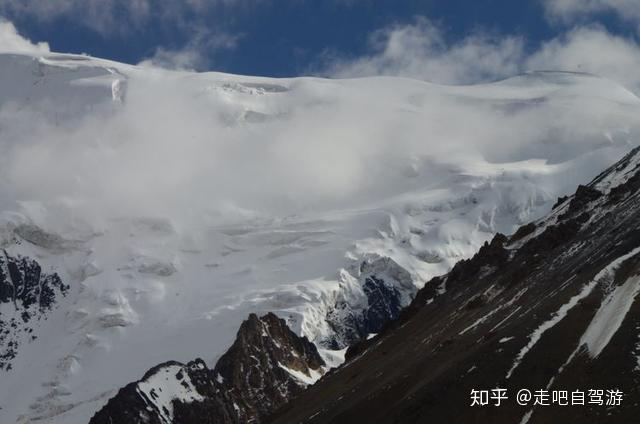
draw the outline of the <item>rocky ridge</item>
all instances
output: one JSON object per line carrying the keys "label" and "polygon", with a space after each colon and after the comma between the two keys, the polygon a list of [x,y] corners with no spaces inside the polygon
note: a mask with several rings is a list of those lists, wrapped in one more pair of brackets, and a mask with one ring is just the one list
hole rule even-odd
{"label": "rocky ridge", "polygon": [[283,320],[271,313],[259,318],[253,314],[240,326],[235,343],[218,361],[212,370],[200,358],[186,364],[171,361],[157,366],[147,372],[142,379],[124,387],[90,420],[91,424],[124,423],[166,424],[263,422],[266,417],[287,401],[304,390],[307,385],[316,381],[323,373],[325,364],[314,344],[292,332]]}

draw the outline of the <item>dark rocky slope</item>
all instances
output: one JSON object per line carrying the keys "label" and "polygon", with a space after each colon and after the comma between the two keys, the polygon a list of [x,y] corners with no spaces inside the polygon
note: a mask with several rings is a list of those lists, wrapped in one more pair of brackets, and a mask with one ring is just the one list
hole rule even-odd
{"label": "dark rocky slope", "polygon": [[11,361],[17,354],[20,344],[36,338],[34,330],[35,322],[46,318],[47,314],[55,307],[58,299],[68,293],[69,286],[63,283],[59,276],[55,273],[45,273],[38,262],[32,259],[20,256],[13,256],[3,249],[0,253],[0,307],[2,307],[0,314],[0,371],[12,369]]}
{"label": "dark rocky slope", "polygon": [[292,397],[302,392],[306,386],[305,381],[319,375],[323,370],[324,363],[315,346],[303,337],[299,337],[288,328],[285,321],[270,313],[260,318],[253,314],[240,326],[235,343],[218,361],[214,369],[209,369],[201,358],[186,364],[171,362],[159,365],[147,372],[141,380],[125,386],[90,420],[91,424],[135,423],[156,424],[178,423],[183,424],[244,423],[249,422],[258,423]]}
{"label": "dark rocky slope", "polygon": [[[498,235],[471,259],[458,263],[449,274],[434,279],[419,292],[410,306],[376,338],[362,342],[350,349],[348,362],[282,408],[272,420],[276,423],[428,423],[626,423],[637,422],[640,402],[640,302],[636,296],[640,290],[640,151],[636,149],[588,185],[580,187],[574,196],[560,200],[547,218],[523,227],[510,237]],[[585,392],[585,406],[561,406],[549,396],[549,406],[534,405],[535,397],[521,407],[515,400],[519,389],[567,392]],[[508,399],[499,406],[471,406],[471,390],[491,390],[497,388],[507,389]],[[606,405],[608,389],[623,392],[621,406]],[[603,405],[588,402],[598,400],[598,396],[590,396],[589,389],[604,390]],[[446,292],[441,294],[435,289],[445,284]]]}

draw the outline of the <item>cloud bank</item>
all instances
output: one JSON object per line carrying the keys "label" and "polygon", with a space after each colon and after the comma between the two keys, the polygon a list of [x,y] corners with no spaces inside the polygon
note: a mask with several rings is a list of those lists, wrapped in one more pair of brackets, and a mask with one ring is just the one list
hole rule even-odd
{"label": "cloud bank", "polygon": [[0,19],[0,52],[5,53],[20,53],[43,54],[50,52],[49,45],[45,42],[33,43],[19,34],[13,23]]}
{"label": "cloud bank", "polygon": [[632,23],[637,24],[640,30],[640,3],[635,0],[543,0],[547,15],[553,20],[558,20],[565,23],[590,17],[595,14],[606,12],[614,13],[622,20]]}
{"label": "cloud bank", "polygon": [[66,25],[70,22],[76,25],[84,27],[106,39],[117,39],[125,41],[143,34],[151,27],[160,35],[171,34],[169,45],[158,45],[154,51],[141,62],[146,65],[160,66],[175,69],[193,69],[197,70],[210,69],[219,51],[233,49],[240,35],[228,33],[224,29],[224,20],[232,11],[247,10],[265,0],[61,0],[0,0],[0,16],[6,16],[16,21],[30,21],[42,24]]}
{"label": "cloud bank", "polygon": [[210,29],[200,28],[193,31],[191,38],[182,46],[178,48],[169,48],[160,46],[155,49],[154,54],[140,62],[139,65],[145,67],[157,67],[175,70],[202,70],[211,68],[214,53],[223,50],[231,50],[235,48],[241,36],[228,34],[223,32],[218,33]]}
{"label": "cloud bank", "polygon": [[640,62],[640,47],[634,40],[612,34],[602,27],[597,25],[578,27],[544,43],[533,51],[526,50],[523,38],[513,36],[501,36],[478,33],[453,42],[447,42],[444,32],[440,27],[426,19],[421,18],[408,25],[394,25],[375,32],[370,38],[370,53],[361,57],[348,58],[328,53],[323,59],[319,68],[315,70],[318,74],[341,78],[381,75],[409,77],[444,84],[468,84],[498,80],[528,71],[551,70],[591,73],[613,79],[640,94],[640,74],[636,71]]}
{"label": "cloud bank", "polygon": [[[304,211],[358,206],[411,187],[416,182],[406,176],[426,172],[430,178],[443,178],[452,170],[460,171],[468,161],[510,162],[543,157],[559,164],[601,146],[632,144],[638,125],[637,111],[624,105],[638,99],[613,84],[569,88],[563,86],[562,79],[532,80],[541,86],[552,86],[578,102],[571,107],[525,88],[503,92],[501,87],[473,96],[474,88],[451,88],[453,95],[418,81],[353,81],[299,80],[229,79],[219,76],[130,70],[125,102],[116,107],[102,107],[111,100],[113,86],[108,72],[91,70],[69,86],[54,81],[57,71],[44,67],[19,71],[6,78],[14,86],[13,78],[41,74],[41,84],[52,83],[51,92],[42,99],[20,103],[21,90],[16,90],[17,100],[0,104],[0,122],[5,133],[0,141],[0,203],[9,211],[15,201],[36,217],[41,207],[64,223],[72,209],[77,216],[103,217],[160,215],[202,221],[304,213]],[[579,27],[528,52],[523,38],[477,33],[451,43],[440,26],[422,18],[407,25],[394,25],[375,32],[370,39],[370,53],[357,59],[326,55],[321,72],[334,77],[399,76],[448,84],[464,84],[496,80],[530,70],[558,70],[595,73],[621,83],[636,93],[640,92],[640,50],[633,40],[609,34],[602,26]],[[235,38],[210,41],[205,34],[184,49],[160,50],[145,64],[182,69],[198,67],[202,46],[234,48]],[[35,45],[21,37],[7,21],[0,25],[0,44],[7,51],[48,52],[46,44]],[[92,110],[90,115],[71,113],[71,121],[62,118],[72,104],[60,99],[60,92],[89,103],[76,110]],[[587,176],[576,173],[566,184],[582,183]],[[532,83],[526,79],[516,81],[516,85]],[[482,100],[486,94],[496,102]],[[25,79],[25,89],[34,85]],[[607,164],[596,163],[590,170]]]}
{"label": "cloud bank", "polygon": [[[0,104],[0,211],[19,210],[49,230],[69,233],[66,227],[87,221],[92,228],[109,228],[109,220],[121,217],[159,217],[171,219],[174,224],[200,228],[237,220],[270,219],[364,207],[457,175],[492,173],[493,166],[542,157],[573,170],[566,178],[552,180],[550,192],[558,190],[557,184],[567,184],[567,190],[587,179],[631,145],[639,125],[637,98],[613,84],[586,77],[566,78],[552,74],[514,80],[508,85],[444,88],[409,80],[368,79],[351,81],[336,81],[315,79],[275,80],[123,68],[128,77],[125,102],[112,102],[113,74],[99,67],[80,68],[69,73],[28,59],[1,63],[3,67],[14,71],[5,81],[33,88],[32,78],[38,78],[37,92],[14,91],[15,98]],[[592,166],[575,168],[570,161],[591,150],[616,145],[610,156],[599,155]],[[515,166],[514,178],[544,178],[547,167]],[[84,101],[77,113],[64,115],[71,103],[66,98]]]}
{"label": "cloud bank", "polygon": [[248,7],[262,0],[183,0],[179,1],[169,0],[0,0],[0,14],[17,18],[32,19],[41,22],[48,23],[61,18],[68,19],[74,19],[75,23],[82,25],[106,37],[132,34],[147,25],[160,25],[168,27],[179,27],[190,26],[197,18],[199,14],[204,14],[226,7]]}
{"label": "cloud bank", "polygon": [[591,73],[609,78],[622,84],[636,93],[640,93],[640,75],[637,71],[640,66],[640,46],[633,40],[611,34],[601,27],[592,26],[573,29],[565,34],[542,45],[540,49],[528,57],[524,64],[524,69],[543,69],[585,72]]}
{"label": "cloud bank", "polygon": [[369,76],[374,75],[390,75],[403,76],[448,84],[469,83],[496,78],[496,76],[513,75],[519,71],[519,65],[523,57],[523,40],[518,37],[498,37],[480,33],[472,35],[452,44],[446,43],[442,29],[425,18],[418,18],[415,23],[404,25],[395,25],[377,31],[370,36],[371,55],[354,59],[343,59],[329,55],[324,73],[337,77]]}

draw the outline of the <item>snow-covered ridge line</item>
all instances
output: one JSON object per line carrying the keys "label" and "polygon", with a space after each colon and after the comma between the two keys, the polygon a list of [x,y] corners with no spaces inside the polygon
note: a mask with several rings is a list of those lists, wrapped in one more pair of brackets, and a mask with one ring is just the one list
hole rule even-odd
{"label": "snow-covered ridge line", "polygon": [[619,186],[624,184],[637,173],[640,166],[640,155],[638,155],[638,147],[627,154],[620,162],[619,166],[614,170],[609,170],[598,176],[594,180],[590,185],[603,192],[607,193]]}

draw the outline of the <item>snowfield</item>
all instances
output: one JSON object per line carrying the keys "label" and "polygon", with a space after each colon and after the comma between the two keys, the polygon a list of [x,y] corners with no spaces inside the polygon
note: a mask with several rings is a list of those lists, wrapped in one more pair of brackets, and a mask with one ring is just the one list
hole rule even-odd
{"label": "snowfield", "polygon": [[[326,315],[340,298],[357,309],[367,299],[356,283],[363,260],[388,256],[408,272],[416,289],[473,253],[497,232],[510,233],[519,225],[548,213],[556,199],[593,178],[634,146],[640,132],[640,99],[618,84],[587,74],[537,72],[490,84],[471,86],[442,86],[414,80],[384,77],[347,80],[258,78],[212,73],[189,73],[137,67],[81,56],[55,54],[44,57],[4,54],[0,56],[0,241],[8,253],[34,258],[48,271],[56,271],[72,288],[48,318],[35,325],[36,340],[23,342],[9,372],[0,371],[0,422],[84,424],[121,387],[141,377],[151,367],[170,360],[187,362],[201,356],[210,366],[231,344],[240,323],[250,313],[274,312],[286,319],[293,330],[321,345],[332,333]],[[584,339],[595,356],[610,337],[612,317],[625,313],[624,297],[639,290],[635,279],[615,292]],[[166,387],[161,396],[182,397],[181,387]],[[328,363],[339,363],[340,352],[323,351]],[[162,384],[162,375],[148,381],[150,389]]]}

